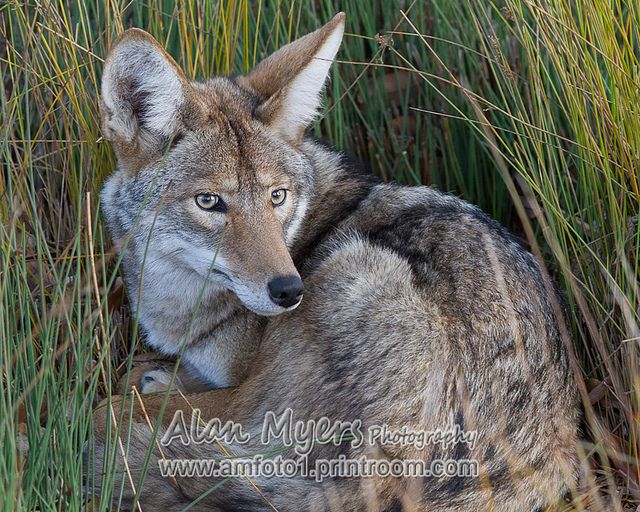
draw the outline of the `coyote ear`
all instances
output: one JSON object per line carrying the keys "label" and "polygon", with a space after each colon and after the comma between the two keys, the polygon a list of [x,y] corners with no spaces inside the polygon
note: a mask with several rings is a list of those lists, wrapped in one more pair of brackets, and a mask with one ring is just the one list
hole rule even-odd
{"label": "coyote ear", "polygon": [[321,93],[332,63],[341,43],[344,31],[345,13],[339,13],[328,23],[319,29],[283,47],[258,64],[250,74],[241,78],[241,82],[254,91],[263,101],[257,111],[258,116],[269,126],[294,143],[299,141],[305,130],[314,119],[321,104]]}
{"label": "coyote ear", "polygon": [[160,151],[176,132],[180,121],[180,115],[189,95],[190,86],[183,72],[171,57],[149,33],[139,29],[128,29],[115,43],[107,56],[102,79],[102,105],[103,129],[106,137],[120,146],[124,145],[128,153],[141,151],[147,153]]}

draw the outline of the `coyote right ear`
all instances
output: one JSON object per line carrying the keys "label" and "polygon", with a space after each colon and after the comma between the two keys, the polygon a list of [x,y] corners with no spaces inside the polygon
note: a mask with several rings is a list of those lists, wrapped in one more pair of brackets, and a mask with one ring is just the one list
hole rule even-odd
{"label": "coyote right ear", "polygon": [[255,92],[262,102],[256,112],[261,119],[274,130],[294,143],[300,140],[305,130],[314,119],[321,104],[321,93],[328,76],[332,62],[340,46],[344,31],[345,13],[339,13],[328,23],[314,32],[306,35],[281,48],[261,62],[246,76],[238,78],[243,84]]}
{"label": "coyote right ear", "polygon": [[175,62],[151,35],[141,29],[128,29],[115,43],[107,56],[102,79],[102,105],[103,129],[105,136],[127,153],[141,152],[147,154],[161,151],[171,137],[175,135],[179,127],[181,115],[189,100],[191,88],[183,72]]}

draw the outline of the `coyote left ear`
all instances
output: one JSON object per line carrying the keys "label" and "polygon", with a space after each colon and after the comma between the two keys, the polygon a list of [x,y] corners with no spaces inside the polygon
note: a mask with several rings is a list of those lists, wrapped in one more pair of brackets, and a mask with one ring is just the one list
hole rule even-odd
{"label": "coyote left ear", "polygon": [[283,47],[258,64],[250,74],[240,79],[241,83],[253,90],[263,102],[257,110],[257,115],[268,125],[287,139],[294,143],[298,142],[306,129],[314,119],[321,104],[321,93],[332,63],[341,43],[344,31],[345,13],[339,13],[328,23],[319,29]]}
{"label": "coyote left ear", "polygon": [[182,70],[156,40],[149,34],[143,30],[132,28],[121,35],[110,50],[105,63],[102,81],[101,108],[103,120],[103,133],[120,149],[119,156],[137,154],[144,158],[161,152],[167,143],[180,127],[182,118],[191,112],[195,112],[192,89]]}

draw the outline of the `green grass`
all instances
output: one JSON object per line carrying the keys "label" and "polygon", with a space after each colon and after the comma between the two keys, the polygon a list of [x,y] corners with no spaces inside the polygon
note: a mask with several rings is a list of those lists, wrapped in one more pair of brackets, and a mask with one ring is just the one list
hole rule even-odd
{"label": "green grass", "polygon": [[[3,510],[80,510],[83,502],[80,451],[91,430],[91,410],[96,399],[109,396],[141,343],[123,302],[116,260],[99,214],[97,196],[103,179],[114,168],[114,156],[99,129],[98,93],[102,62],[111,41],[128,26],[144,27],[163,43],[191,77],[243,72],[281,44],[319,26],[340,10],[347,11],[347,32],[328,94],[326,117],[316,126],[317,133],[371,163],[373,173],[408,184],[429,183],[473,201],[526,239],[533,251],[539,253],[567,296],[577,377],[585,409],[582,450],[587,474],[571,505],[578,510],[620,510],[640,499],[638,452],[640,404],[638,269],[640,242],[638,215],[640,208],[640,8],[633,0],[472,0],[392,1],[376,2],[315,0],[166,2],[19,2],[12,0],[0,5],[0,59],[2,124],[0,136],[0,242],[2,249],[0,268],[0,504]],[[17,448],[18,430],[25,432],[31,449],[25,458]],[[375,36],[380,30],[391,36],[391,40]]]}

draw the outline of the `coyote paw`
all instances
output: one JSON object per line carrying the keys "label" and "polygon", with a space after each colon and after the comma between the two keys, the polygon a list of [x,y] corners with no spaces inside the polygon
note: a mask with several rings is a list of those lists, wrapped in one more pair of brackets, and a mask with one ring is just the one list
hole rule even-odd
{"label": "coyote paw", "polygon": [[173,384],[171,384],[172,374],[173,372],[166,368],[162,367],[157,367],[143,373],[140,381],[139,388],[142,394],[163,392],[168,390],[171,386],[175,390],[183,390],[179,378],[176,374]]}
{"label": "coyote paw", "polygon": [[172,391],[180,390],[184,392],[184,387],[179,374],[176,375],[171,386],[172,376],[174,372],[175,362],[155,357],[149,354],[143,354],[134,358],[132,368],[128,375],[124,375],[118,384],[118,394],[125,395],[134,387],[143,394],[152,393],[164,392],[171,387]]}

